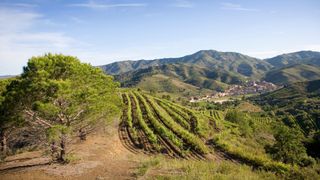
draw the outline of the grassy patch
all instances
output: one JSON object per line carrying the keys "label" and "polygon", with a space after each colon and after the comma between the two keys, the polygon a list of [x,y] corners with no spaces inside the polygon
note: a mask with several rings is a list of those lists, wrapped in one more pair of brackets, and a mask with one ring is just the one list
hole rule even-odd
{"label": "grassy patch", "polygon": [[147,179],[184,179],[189,180],[199,179],[203,180],[210,179],[280,179],[274,173],[261,170],[254,171],[251,167],[244,165],[237,164],[230,162],[226,161],[218,162],[199,161],[177,160],[161,160],[157,168],[157,172],[161,172],[161,174],[154,174],[155,177],[147,177]]}
{"label": "grassy patch", "polygon": [[153,158],[155,159],[150,159],[143,162],[141,164],[138,168],[136,172],[134,174],[135,177],[140,177],[145,175],[148,170],[149,169],[158,165],[160,162],[159,158]]}

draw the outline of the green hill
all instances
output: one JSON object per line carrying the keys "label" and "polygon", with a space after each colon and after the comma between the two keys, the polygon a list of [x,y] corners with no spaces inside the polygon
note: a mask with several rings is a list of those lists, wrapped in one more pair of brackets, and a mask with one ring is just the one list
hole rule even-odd
{"label": "green hill", "polygon": [[166,64],[159,66],[154,66],[144,69],[140,69],[135,71],[131,71],[115,76],[116,80],[122,82],[122,86],[127,87],[135,86],[148,88],[146,90],[154,89],[161,90],[168,92],[176,92],[178,91],[183,92],[187,90],[205,89],[209,89],[219,91],[227,87],[227,84],[235,84],[245,80],[245,76],[235,75],[234,73],[226,71],[222,69],[215,69],[201,68],[201,67],[182,64]]}
{"label": "green hill", "polygon": [[271,82],[277,84],[285,84],[297,82],[320,79],[320,67],[310,65],[302,64],[297,64],[289,66],[279,69],[272,70],[266,73],[265,77],[263,79],[269,82]]}
{"label": "green hill", "polygon": [[259,77],[272,66],[261,60],[238,53],[232,52],[221,52],[213,50],[203,50],[193,54],[178,58],[169,58],[150,60],[128,61],[117,62],[102,66],[101,67],[105,72],[109,74],[116,75],[139,69],[144,69],[153,66],[158,66],[166,64],[180,64],[191,65],[203,68],[223,69],[227,71],[230,71],[238,75],[249,77]]}
{"label": "green hill", "polygon": [[[101,67],[106,73],[115,75],[116,80],[120,81],[124,87],[128,87],[135,86],[140,87],[146,90],[153,90],[169,92],[183,92],[187,90],[192,93],[199,93],[198,89],[207,89],[219,91],[223,90],[229,84],[238,84],[246,80],[251,79],[257,80],[263,77],[264,73],[271,68],[271,65],[261,60],[237,53],[233,52],[222,52],[211,50],[203,50],[190,55],[178,58],[169,58],[152,60],[128,61],[118,62],[107,65]],[[152,86],[147,84],[154,84]]]}
{"label": "green hill", "polygon": [[285,54],[283,54],[272,58],[266,59],[264,60],[274,66],[276,68],[280,68],[296,64],[306,64],[320,66],[320,52],[310,51],[301,51],[297,52]]}
{"label": "green hill", "polygon": [[[274,102],[278,99],[293,99],[303,97],[307,97],[312,94],[319,94],[320,96],[320,80],[316,80],[312,81],[309,81],[301,82],[290,84],[281,89],[278,90],[273,92],[262,95],[260,96],[265,100],[271,100]],[[269,101],[267,101],[271,103],[273,102]]]}
{"label": "green hill", "polygon": [[272,110],[280,117],[284,115],[286,116],[291,115],[284,118],[284,122],[290,126],[295,127],[297,126],[301,128],[306,135],[311,134],[315,131],[318,131],[320,128],[320,110],[319,112],[320,104],[320,80],[311,81],[301,82],[290,84],[279,90],[256,97],[252,98],[253,101],[260,105],[264,106],[265,110],[268,111]]}
{"label": "green hill", "polygon": [[139,87],[145,90],[149,90],[161,92],[178,93],[185,92],[186,89],[193,94],[197,94],[203,89],[220,91],[232,84],[240,84],[247,80],[264,80],[278,84],[285,84],[302,81],[316,80],[320,78],[320,52],[304,51],[280,55],[273,58],[262,60],[234,52],[221,52],[213,50],[202,50],[190,55],[177,58],[169,58],[150,60],[127,61],[117,62],[106,65],[100,67],[108,74],[114,75],[116,79],[121,82],[122,86],[127,87]]}

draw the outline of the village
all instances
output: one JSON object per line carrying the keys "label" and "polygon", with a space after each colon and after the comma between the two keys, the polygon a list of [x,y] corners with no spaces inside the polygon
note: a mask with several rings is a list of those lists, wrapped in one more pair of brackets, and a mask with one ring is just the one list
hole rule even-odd
{"label": "village", "polygon": [[228,101],[228,99],[218,100],[217,99],[225,97],[230,97],[242,95],[259,94],[261,94],[279,89],[281,87],[272,83],[264,81],[249,81],[241,85],[231,85],[228,89],[223,92],[219,92],[213,93],[209,95],[198,97],[191,97],[190,102],[210,101],[216,101],[220,103],[225,102],[223,101]]}

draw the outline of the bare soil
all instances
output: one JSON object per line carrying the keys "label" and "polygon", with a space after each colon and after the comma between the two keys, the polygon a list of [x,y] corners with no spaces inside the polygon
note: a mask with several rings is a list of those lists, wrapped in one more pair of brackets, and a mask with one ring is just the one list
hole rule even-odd
{"label": "bare soil", "polygon": [[138,168],[139,164],[146,156],[144,154],[132,152],[123,146],[118,134],[118,122],[115,123],[104,130],[88,136],[87,140],[83,142],[79,141],[70,146],[70,154],[72,154],[72,160],[69,164],[63,165],[55,163],[50,163],[50,157],[46,156],[43,151],[27,152],[6,158],[5,161],[0,164],[0,179],[11,180],[17,180],[52,179],[53,180],[62,179],[135,179],[134,172]]}

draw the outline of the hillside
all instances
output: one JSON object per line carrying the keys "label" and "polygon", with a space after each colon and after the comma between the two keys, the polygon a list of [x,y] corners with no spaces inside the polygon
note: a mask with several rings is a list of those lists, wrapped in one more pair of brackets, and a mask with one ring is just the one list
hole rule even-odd
{"label": "hillside", "polygon": [[273,92],[262,95],[258,98],[261,98],[265,100],[271,100],[270,103],[273,101],[274,102],[276,102],[277,99],[291,99],[305,97],[312,94],[320,94],[320,80],[316,80],[312,81],[309,81],[301,82],[290,84],[281,89],[278,90]]}
{"label": "hillside", "polygon": [[319,79],[320,79],[320,67],[304,64],[295,64],[293,65],[288,66],[278,69],[272,70],[266,73],[265,77],[263,79],[269,82],[271,82],[277,84],[285,84],[297,82],[314,80]]}
{"label": "hillside", "polygon": [[167,64],[183,64],[197,66],[201,68],[207,68],[224,69],[225,71],[229,71],[241,76],[250,77],[257,77],[261,76],[264,72],[270,68],[270,65],[258,59],[244,55],[239,53],[231,52],[221,52],[213,50],[203,50],[193,54],[178,58],[169,58],[150,60],[128,61],[117,62],[102,66],[101,67],[106,73],[114,75],[120,74],[131,71],[140,69],[144,69],[153,66],[157,66]]}
{"label": "hillside", "polygon": [[[235,84],[245,80],[245,77],[241,76],[235,76],[233,72],[224,71],[224,69],[216,69],[202,68],[198,66],[194,66],[187,64],[167,64],[159,66],[153,66],[145,69],[141,69],[134,71],[132,71],[115,76],[115,79],[121,82],[124,87],[137,86],[144,84],[144,82],[149,82],[155,84],[149,81],[151,78],[153,82],[161,82],[156,87],[161,84],[164,86],[160,88],[168,92],[177,92],[177,90],[182,91],[188,90],[190,86],[195,86],[191,89],[208,89],[220,91],[225,88],[229,84]],[[148,86],[149,88],[153,88],[153,86]]]}
{"label": "hillside", "polygon": [[281,68],[297,64],[307,64],[311,65],[320,66],[320,52],[310,51],[298,51],[300,52],[289,53],[280,55],[272,58],[266,59],[264,60],[269,63],[276,68]]}
{"label": "hillside", "polygon": [[[221,91],[231,84],[240,84],[247,80],[263,80],[278,84],[285,84],[303,81],[314,80],[320,78],[320,52],[308,51],[303,51],[280,55],[273,58],[262,60],[244,55],[239,53],[231,52],[221,52],[213,50],[203,50],[193,54],[178,58],[169,58],[150,60],[128,61],[117,62],[102,66],[100,67],[108,74],[115,75],[116,80],[120,81],[123,87],[138,87],[150,91],[155,91],[172,93],[183,92],[184,95],[197,94],[201,93],[201,89],[210,90]],[[154,84],[150,87],[148,84]],[[185,92],[187,88],[189,91]]]}
{"label": "hillside", "polygon": [[249,79],[253,79],[256,80],[262,77],[265,72],[271,68],[271,66],[261,60],[237,53],[231,52],[222,52],[211,50],[203,50],[193,54],[178,58],[169,58],[152,60],[128,61],[118,62],[107,65],[101,67],[106,73],[115,75],[115,79],[121,82],[122,86],[127,87],[135,86],[150,91],[150,90],[154,91],[174,93],[178,92],[187,95],[199,94],[204,90],[210,90],[221,91],[226,88],[230,84],[238,84]]}
{"label": "hillside", "polygon": [[[244,98],[222,104],[207,102],[182,105],[169,100],[170,98],[159,93],[127,88],[121,89],[111,76],[106,75],[99,69],[80,62],[76,57],[48,54],[43,56],[30,58],[21,76],[1,81],[0,117],[1,145],[0,179],[34,179],[35,177],[43,179],[155,179],[159,178],[172,179],[191,179],[224,178],[229,179],[235,176],[244,177],[250,176],[254,179],[264,179],[271,177],[275,179],[287,179],[298,176],[302,179],[310,178],[319,179],[316,157],[317,144],[305,139],[311,137],[316,140],[314,133],[317,129],[319,113],[317,109],[320,89],[319,81],[294,84],[275,92],[273,99],[281,98],[279,105],[269,104],[273,109],[267,109],[264,105],[270,103],[265,99],[269,94],[260,96],[264,111]],[[233,82],[222,77],[234,77],[222,69],[210,71],[206,68],[184,64],[165,64],[125,73],[129,75],[123,77],[126,82],[131,82],[130,72],[138,72],[133,77],[141,77],[141,80],[137,79],[138,85],[147,88],[170,88],[163,91],[178,91],[205,90],[197,87],[204,84],[191,85],[190,83],[202,83],[211,78],[221,87]],[[283,118],[291,117],[285,114],[298,109],[295,122],[303,131],[305,137],[283,126]],[[285,108],[293,99],[296,105]],[[296,99],[296,93],[303,99]],[[285,97],[283,93],[290,95],[293,97]],[[283,101],[285,106],[279,106]],[[169,89],[174,86],[178,89]],[[223,170],[224,174],[219,173]]]}
{"label": "hillside", "polygon": [[319,109],[320,105],[320,80],[311,81],[301,82],[290,84],[279,90],[256,97],[252,99],[254,102],[265,107],[265,110],[272,110],[281,118],[282,115],[291,115],[292,117],[285,119],[283,121],[291,126],[298,126],[302,129],[304,133],[308,135],[320,130],[320,113]]}
{"label": "hillside", "polygon": [[10,75],[2,75],[1,74],[0,79],[6,79],[11,78],[16,76]]}

